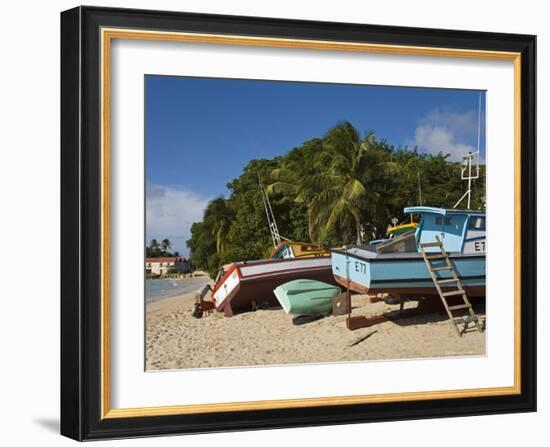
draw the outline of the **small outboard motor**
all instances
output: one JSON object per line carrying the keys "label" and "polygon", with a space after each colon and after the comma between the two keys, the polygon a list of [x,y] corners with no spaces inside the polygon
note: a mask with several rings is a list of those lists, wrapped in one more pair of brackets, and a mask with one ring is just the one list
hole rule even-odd
{"label": "small outboard motor", "polygon": [[208,292],[212,290],[210,285],[208,284],[197,291],[195,295],[195,299],[194,308],[192,316],[196,318],[202,318],[204,312],[211,312],[215,307],[213,302],[208,301],[204,301],[204,298]]}

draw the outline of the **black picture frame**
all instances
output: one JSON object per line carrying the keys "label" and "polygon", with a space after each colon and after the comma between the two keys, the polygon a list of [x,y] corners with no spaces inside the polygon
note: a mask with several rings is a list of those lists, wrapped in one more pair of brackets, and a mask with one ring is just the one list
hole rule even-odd
{"label": "black picture frame", "polygon": [[[291,20],[92,7],[78,7],[61,13],[61,349],[61,434],[79,440],[308,426],[536,411],[536,118],[536,36],[526,35]],[[100,147],[101,125],[100,56],[101,50],[100,29],[104,27],[331,41],[510,52],[521,53],[521,359],[521,393],[514,395],[310,407],[160,416],[102,418],[101,401],[101,221]]]}

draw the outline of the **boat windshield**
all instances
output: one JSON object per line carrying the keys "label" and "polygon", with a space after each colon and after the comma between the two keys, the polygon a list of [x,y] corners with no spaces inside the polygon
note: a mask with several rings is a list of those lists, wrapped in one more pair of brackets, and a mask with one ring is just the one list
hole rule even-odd
{"label": "boat windshield", "polygon": [[215,283],[219,283],[217,282],[222,278],[225,273],[225,271],[223,267],[218,271],[217,277],[216,275]]}
{"label": "boat windshield", "polygon": [[477,216],[471,216],[469,220],[468,225],[468,229],[483,230],[485,230],[485,217]]}
{"label": "boat windshield", "polygon": [[291,248],[288,245],[284,244],[271,256],[271,259],[285,259],[293,257]]}

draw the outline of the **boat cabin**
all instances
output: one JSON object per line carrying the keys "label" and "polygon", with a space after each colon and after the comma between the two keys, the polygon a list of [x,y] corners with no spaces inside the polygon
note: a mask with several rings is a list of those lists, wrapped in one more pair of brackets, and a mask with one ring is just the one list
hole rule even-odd
{"label": "boat cabin", "polygon": [[393,237],[384,240],[371,242],[371,246],[373,243],[377,253],[394,253],[413,252],[417,251],[417,246],[415,236],[415,229],[409,229],[409,231],[404,232],[396,236],[392,235]]}
{"label": "boat cabin", "polygon": [[486,249],[485,247],[486,231],[486,217],[485,212],[481,211],[450,209],[421,206],[408,207],[403,210],[407,214],[414,214],[420,216],[420,222],[415,232],[417,250],[420,243],[435,242],[437,235],[443,244],[445,250],[450,253],[484,253]]}
{"label": "boat cabin", "polygon": [[286,241],[282,241],[275,249],[270,259],[277,259],[300,258],[321,257],[330,256],[330,253],[319,246],[314,244],[308,243]]}

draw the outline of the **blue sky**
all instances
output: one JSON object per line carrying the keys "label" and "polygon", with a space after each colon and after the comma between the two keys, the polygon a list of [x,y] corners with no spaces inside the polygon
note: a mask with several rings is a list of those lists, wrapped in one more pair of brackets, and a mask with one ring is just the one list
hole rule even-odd
{"label": "blue sky", "polygon": [[[174,248],[187,256],[185,241],[190,236],[189,229],[192,222],[199,220],[208,201],[220,195],[227,196],[226,183],[240,175],[244,166],[251,158],[271,158],[285,153],[309,139],[322,136],[339,121],[348,120],[361,132],[374,131],[379,139],[383,138],[395,146],[418,146],[420,151],[436,153],[440,151],[451,154],[451,158],[457,160],[477,146],[478,105],[479,91],[268,81],[236,80],[147,75],[145,79],[146,106],[145,119],[147,202],[147,238],[168,239],[174,242]],[[484,159],[484,98],[482,93],[481,159]]]}

